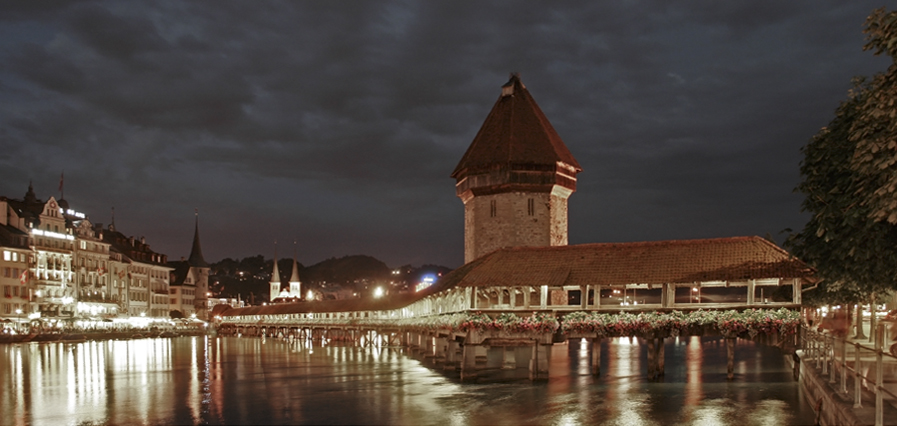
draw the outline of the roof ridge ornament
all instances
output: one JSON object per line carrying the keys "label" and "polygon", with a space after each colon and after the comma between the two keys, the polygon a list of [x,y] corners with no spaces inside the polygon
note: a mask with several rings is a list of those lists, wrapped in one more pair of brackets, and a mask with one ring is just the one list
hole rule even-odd
{"label": "roof ridge ornament", "polygon": [[509,81],[502,86],[502,97],[513,96],[515,92],[515,86],[519,85],[523,89],[525,89],[525,84],[524,86],[520,79],[520,74],[517,72],[511,72],[510,74]]}

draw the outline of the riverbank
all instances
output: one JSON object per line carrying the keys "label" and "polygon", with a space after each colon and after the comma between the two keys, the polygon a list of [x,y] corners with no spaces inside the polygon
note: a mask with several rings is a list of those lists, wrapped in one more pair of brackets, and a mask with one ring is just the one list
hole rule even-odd
{"label": "riverbank", "polygon": [[88,341],[113,340],[123,340],[147,338],[168,338],[186,336],[199,336],[210,334],[207,330],[192,329],[172,330],[161,331],[155,330],[146,330],[135,329],[131,330],[101,331],[92,330],[76,331],[65,333],[58,332],[11,335],[4,335],[0,336],[0,344],[12,344],[38,342],[69,342],[74,343]]}

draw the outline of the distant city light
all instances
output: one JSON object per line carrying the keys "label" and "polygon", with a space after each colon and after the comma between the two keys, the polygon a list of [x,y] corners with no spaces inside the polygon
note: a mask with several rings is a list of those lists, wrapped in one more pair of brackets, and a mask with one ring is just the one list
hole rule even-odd
{"label": "distant city light", "polygon": [[382,287],[376,287],[373,294],[375,298],[379,298],[383,296],[384,295],[384,291]]}
{"label": "distant city light", "polygon": [[436,277],[431,274],[422,276],[422,281],[415,285],[415,293],[432,286],[435,281],[436,281]]}

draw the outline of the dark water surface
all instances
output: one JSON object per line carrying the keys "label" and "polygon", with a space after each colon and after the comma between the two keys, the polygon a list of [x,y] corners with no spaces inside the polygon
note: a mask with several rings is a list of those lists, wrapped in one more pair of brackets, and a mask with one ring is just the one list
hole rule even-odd
{"label": "dark water surface", "polygon": [[496,424],[721,425],[752,425],[813,424],[814,416],[779,349],[737,340],[734,381],[726,381],[726,347],[721,339],[690,337],[667,340],[665,378],[654,383],[646,379],[646,347],[637,340],[615,339],[604,343],[600,378],[589,375],[587,347],[576,340],[552,347],[549,382],[464,383],[403,354],[401,349],[329,345],[293,344],[271,339],[224,337],[183,337],[179,338],[75,343],[34,343],[0,346],[0,425],[123,424],[422,424],[445,425]]}

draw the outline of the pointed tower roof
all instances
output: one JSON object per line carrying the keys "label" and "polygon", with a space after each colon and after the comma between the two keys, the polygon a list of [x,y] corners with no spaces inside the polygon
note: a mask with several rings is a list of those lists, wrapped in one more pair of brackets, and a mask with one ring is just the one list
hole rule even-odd
{"label": "pointed tower roof", "polygon": [[294,255],[292,268],[292,272],[290,280],[291,283],[296,282],[300,282],[299,278],[298,267],[298,263],[296,259],[296,253],[295,244],[296,244],[294,241]]}
{"label": "pointed tower roof", "polygon": [[195,222],[195,231],[191,253],[188,259],[188,264],[193,267],[202,267],[200,268],[211,267],[204,259],[201,250],[198,227],[198,209],[195,213],[196,217]]}
{"label": "pointed tower roof", "polygon": [[35,204],[40,202],[41,201],[37,199],[35,192],[34,192],[32,183],[29,180],[29,186],[27,191],[24,197],[24,202],[28,205]]}
{"label": "pointed tower roof", "polygon": [[280,283],[281,281],[278,266],[276,254],[276,240],[275,242],[275,246],[273,262],[274,264],[271,281],[271,283]]}
{"label": "pointed tower roof", "polygon": [[506,84],[502,86],[502,92],[473,141],[452,174],[453,178],[460,179],[466,175],[497,168],[519,168],[523,166],[547,166],[554,167],[560,161],[577,172],[582,170],[580,166],[521,81],[519,75],[514,73]]}

